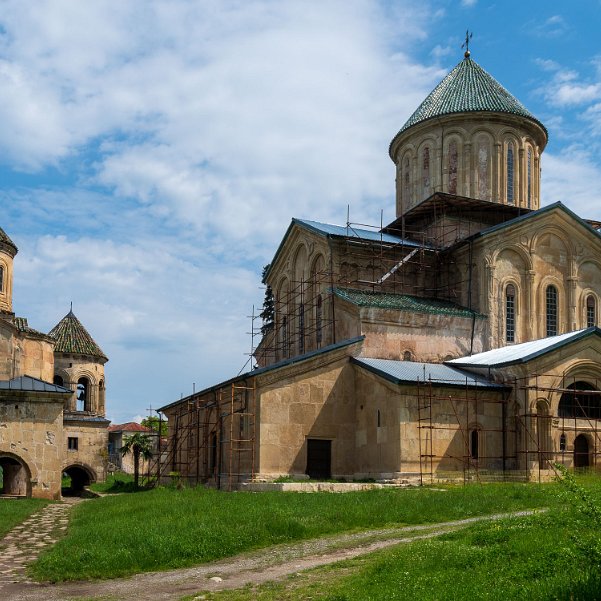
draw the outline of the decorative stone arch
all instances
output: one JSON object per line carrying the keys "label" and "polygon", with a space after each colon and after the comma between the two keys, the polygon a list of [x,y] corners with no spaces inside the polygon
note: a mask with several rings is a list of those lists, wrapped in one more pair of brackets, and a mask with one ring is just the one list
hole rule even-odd
{"label": "decorative stone arch", "polygon": [[435,189],[436,181],[436,176],[438,172],[437,157],[437,138],[432,134],[428,134],[420,141],[417,152],[417,192],[416,201],[420,202],[431,196]]}
{"label": "decorative stone arch", "polygon": [[37,481],[37,472],[35,465],[29,457],[24,457],[27,453],[16,454],[12,452],[6,451],[0,449],[0,467],[3,473],[2,482],[2,486],[0,489],[0,496],[15,496],[32,497],[32,483]]}
{"label": "decorative stone arch", "polygon": [[97,475],[94,469],[88,465],[82,462],[67,462],[61,471],[71,477],[71,494],[78,494],[82,492],[85,487],[96,482],[97,480]]}
{"label": "decorative stone arch", "polygon": [[406,211],[414,205],[414,189],[415,181],[414,166],[416,151],[413,145],[409,144],[403,148],[403,152],[400,156],[399,168],[400,180],[400,203],[403,211]]}
{"label": "decorative stone arch", "polygon": [[275,311],[276,337],[278,352],[276,352],[277,358],[286,357],[288,352],[289,332],[289,281],[286,276],[282,276],[276,289],[275,300]]}
{"label": "decorative stone arch", "polygon": [[568,264],[571,264],[576,254],[576,250],[573,242],[568,238],[566,238],[566,232],[554,225],[548,224],[536,231],[532,237],[530,244],[530,251],[535,254],[542,238],[547,235],[552,235],[559,239],[563,244],[566,250]]}
{"label": "decorative stone arch", "polygon": [[[97,394],[98,386],[97,377],[99,376],[90,370],[76,367],[71,375],[71,379],[75,388],[75,409],[79,411],[95,411],[97,406]],[[83,399],[83,409],[81,408],[80,403]],[[82,400],[80,395],[84,395]]]}
{"label": "decorative stone arch", "polygon": [[[521,309],[525,304],[526,294],[523,288],[520,280],[512,275],[502,279],[499,284],[499,301],[498,305],[501,309],[499,312],[499,331],[501,334],[500,338],[506,343],[519,343],[523,338],[522,316],[525,312]],[[511,286],[514,291],[512,303],[512,316],[510,313],[510,307],[509,292]],[[510,327],[514,333],[509,336]]]}
{"label": "decorative stone arch", "polygon": [[547,290],[550,286],[554,286],[557,290],[557,335],[561,334],[566,331],[565,324],[567,323],[568,311],[565,283],[557,277],[548,275],[543,277],[539,283],[536,291],[535,304],[533,314],[540,316],[537,326],[539,339],[547,336],[547,326],[546,322],[547,316]]}
{"label": "decorative stone arch", "polygon": [[591,313],[593,324],[598,326],[600,322],[599,318],[600,312],[600,297],[595,290],[589,288],[585,288],[580,292],[578,316],[580,320],[580,324],[582,328],[590,327],[589,320],[589,313]]}
{"label": "decorative stone arch", "polygon": [[503,243],[493,251],[486,263],[489,266],[495,266],[499,256],[503,252],[509,250],[516,252],[521,258],[523,260],[525,269],[529,271],[533,269],[533,265],[532,258],[528,250],[518,243],[512,242],[506,242],[508,243]]}
{"label": "decorative stone arch", "polygon": [[473,180],[470,184],[470,190],[473,186],[473,197],[484,200],[491,201],[493,194],[493,163],[495,136],[488,128],[479,127],[472,132],[470,140],[472,156],[473,168],[471,169]]}

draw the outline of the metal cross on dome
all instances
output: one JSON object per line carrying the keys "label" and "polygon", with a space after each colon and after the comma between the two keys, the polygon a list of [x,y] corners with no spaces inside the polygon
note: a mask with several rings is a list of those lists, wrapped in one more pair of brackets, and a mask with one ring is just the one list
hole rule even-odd
{"label": "metal cross on dome", "polygon": [[469,43],[470,40],[473,36],[473,32],[469,32],[469,30],[466,30],[465,41],[462,45],[461,48],[466,48],[465,55],[466,58],[470,56]]}

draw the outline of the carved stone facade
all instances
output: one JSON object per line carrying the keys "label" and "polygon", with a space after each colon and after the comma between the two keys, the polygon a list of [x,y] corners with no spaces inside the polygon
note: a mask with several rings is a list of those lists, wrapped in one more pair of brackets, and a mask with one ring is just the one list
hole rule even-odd
{"label": "carved stone facade", "polygon": [[104,479],[108,440],[107,427],[109,422],[105,417],[105,389],[104,364],[108,360],[71,311],[49,334],[33,330],[25,318],[17,317],[12,311],[13,260],[18,248],[0,228],[0,494],[60,499],[62,474],[70,475],[72,488],[77,491],[94,481]]}
{"label": "carved stone facade", "polygon": [[[264,336],[254,354],[258,369],[163,407],[170,426],[169,449],[162,473],[171,470],[194,481],[234,486],[247,479],[271,480],[280,476],[389,479],[393,481],[475,477],[546,478],[551,460],[577,467],[601,465],[601,314],[601,223],[581,219],[560,202],[540,209],[540,156],[548,140],[545,127],[467,55],[406,122],[389,147],[397,172],[397,220],[382,229],[350,224],[343,227],[294,218],[264,277],[275,299],[273,321],[264,324]],[[242,438],[241,415],[252,425]]]}

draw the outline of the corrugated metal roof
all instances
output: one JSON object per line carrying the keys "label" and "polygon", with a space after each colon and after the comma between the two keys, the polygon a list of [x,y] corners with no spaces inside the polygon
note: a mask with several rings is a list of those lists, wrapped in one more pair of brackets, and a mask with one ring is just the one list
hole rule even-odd
{"label": "corrugated metal roof", "polygon": [[526,109],[522,103],[518,100],[476,62],[467,56],[440,82],[410,117],[394,138],[412,126],[427,120],[445,115],[470,112],[488,112],[512,114],[527,118],[540,126],[547,133],[546,127]]}
{"label": "corrugated metal roof", "polygon": [[85,415],[79,414],[75,412],[70,413],[66,412],[63,415],[63,420],[66,421],[79,422],[102,423],[110,424],[110,420],[106,418],[101,416]]}
{"label": "corrugated metal roof", "polygon": [[46,392],[70,394],[73,392],[72,391],[64,387],[35,378],[28,376],[22,376],[9,380],[4,380],[0,381],[0,390],[9,390],[33,392]]}
{"label": "corrugated metal roof", "polygon": [[335,288],[333,294],[358,306],[373,307],[401,310],[422,313],[464,317],[475,317],[483,318],[483,316],[457,304],[448,301],[418,297],[409,295],[380,292],[376,292],[345,288]]}
{"label": "corrugated metal roof", "polygon": [[505,389],[500,385],[492,382],[483,377],[443,364],[427,363],[360,357],[353,358],[352,362],[387,379],[397,383],[405,383],[430,382],[437,385],[471,387],[491,389]]}
{"label": "corrugated metal roof", "polygon": [[48,334],[56,340],[55,348],[55,352],[74,354],[80,354],[95,357],[107,361],[109,360],[92,337],[71,310]]}
{"label": "corrugated metal roof", "polygon": [[402,244],[409,247],[420,247],[420,243],[386,233],[381,233],[377,230],[371,230],[348,226],[341,226],[294,218],[293,222],[324,235],[338,237],[344,237],[364,240],[394,244]]}
{"label": "corrugated metal roof", "polygon": [[593,334],[601,335],[601,330],[595,327],[576,331],[523,343],[508,346],[445,362],[448,366],[477,367],[502,367],[526,362],[580,339]]}

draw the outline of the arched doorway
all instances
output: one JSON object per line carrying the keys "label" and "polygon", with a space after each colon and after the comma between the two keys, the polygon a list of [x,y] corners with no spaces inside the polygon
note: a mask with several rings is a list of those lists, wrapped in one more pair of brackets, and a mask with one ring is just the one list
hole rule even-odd
{"label": "arched doorway", "polygon": [[588,467],[590,465],[589,458],[589,446],[588,441],[585,435],[581,434],[575,438],[574,443],[574,468]]}
{"label": "arched doorway", "polygon": [[[64,469],[63,470],[63,481],[62,496],[79,496],[83,493],[84,489],[96,480],[94,474],[86,467],[79,465],[71,465]],[[69,481],[67,485],[65,479]]]}
{"label": "arched doorway", "polygon": [[21,459],[15,455],[9,454],[4,454],[0,456],[0,495],[9,496],[20,496],[27,497],[31,496],[31,489],[30,485],[31,477],[28,466]]}

